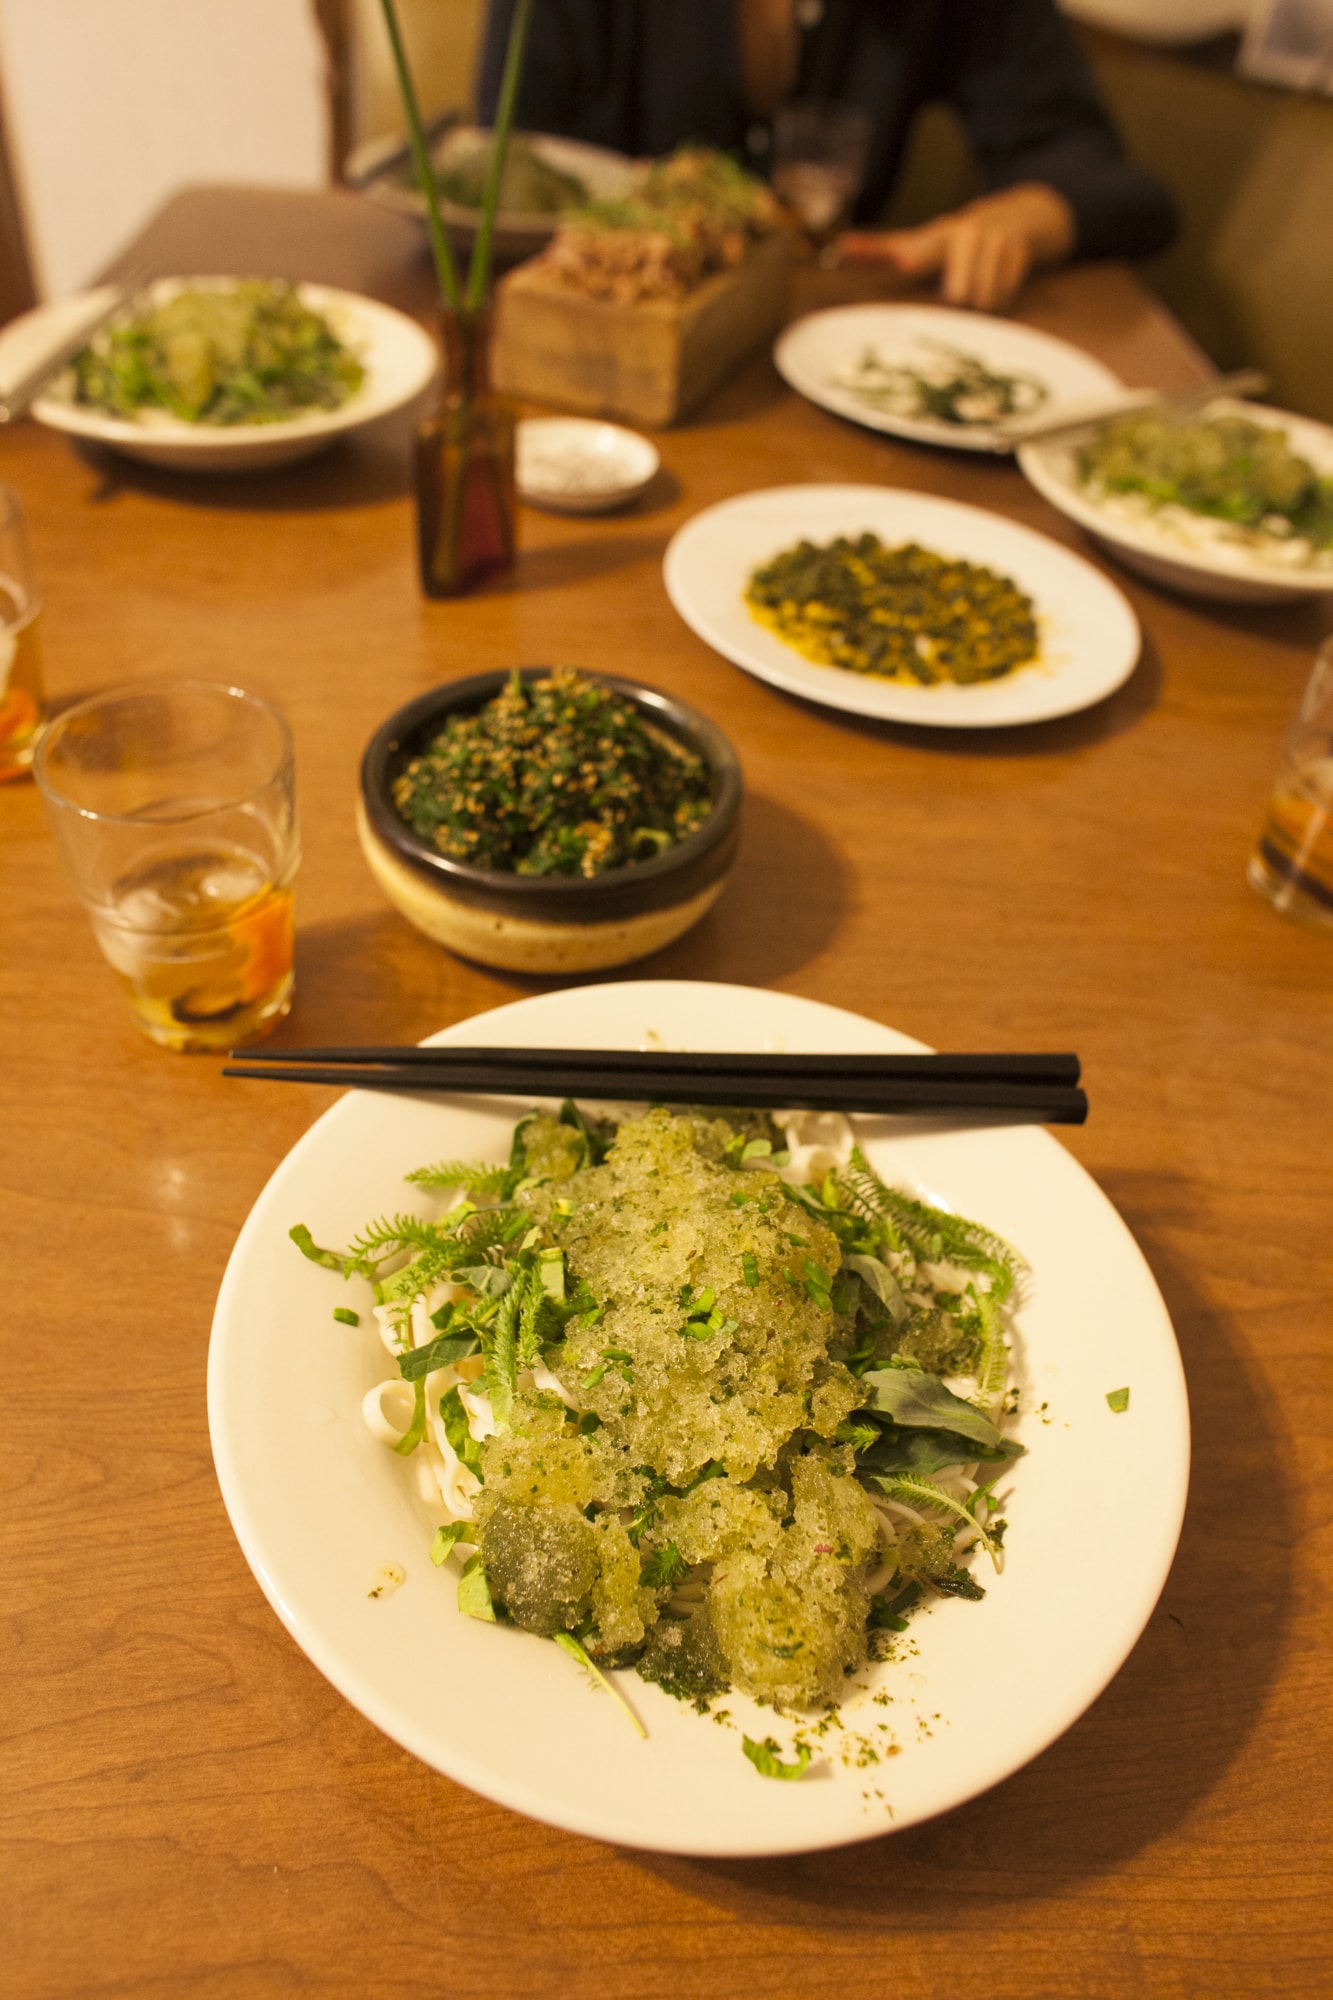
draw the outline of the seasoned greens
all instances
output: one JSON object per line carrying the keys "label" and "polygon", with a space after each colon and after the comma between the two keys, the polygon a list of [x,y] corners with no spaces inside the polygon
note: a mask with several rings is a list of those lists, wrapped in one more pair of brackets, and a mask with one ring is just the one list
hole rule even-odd
{"label": "seasoned greens", "polygon": [[825,546],[803,540],[753,571],[745,593],[753,615],[799,651],[818,662],[909,683],[976,682],[997,678],[1034,659],[1039,645],[1032,602],[1012,581],[987,568],[937,554],[912,543],[888,549],[869,531],[853,539],[841,535]]}
{"label": "seasoned greens", "polygon": [[1138,495],[1151,508],[1176,507],[1270,537],[1305,539],[1315,552],[1333,547],[1333,478],[1320,477],[1308,460],[1291,450],[1285,430],[1240,416],[1223,414],[1186,421],[1150,409],[1119,416],[1102,425],[1077,455],[1082,481],[1100,495]]}
{"label": "seasoned greens", "polygon": [[652,858],[698,827],[711,810],[712,781],[706,761],[646,722],[633,704],[603,684],[571,668],[555,668],[539,680],[524,681],[516,672],[498,695],[475,714],[456,715],[393,782],[394,805],[405,822],[447,857],[526,875],[595,875]]}
{"label": "seasoned greens", "polygon": [[126,418],[154,408],[186,421],[230,426],[281,421],[314,410],[334,410],[346,402],[364,380],[363,366],[338,338],[324,316],[303,304],[296,288],[284,283],[252,280],[220,288],[185,288],[161,305],[135,308],[103,329],[73,363],[77,400]]}
{"label": "seasoned greens", "polygon": [[402,1213],[373,1224],[343,1256],[319,1248],[300,1224],[291,1233],[305,1256],[375,1283],[377,1319],[396,1358],[404,1408],[395,1449],[425,1455],[448,1516],[430,1551],[435,1564],[466,1558],[459,1582],[461,1608],[554,1639],[586,1666],[623,1665],[699,1706],[730,1686],[781,1709],[830,1702],[913,1607],[932,1596],[982,1596],[964,1556],[978,1546],[996,1560],[1004,1526],[972,1467],[1001,1468],[1017,1451],[994,1416],[1007,1377],[1004,1322],[1021,1266],[991,1233],[885,1186],[859,1153],[804,1184],[764,1113],[694,1114],[657,1109],[608,1127],[566,1106],[559,1121],[538,1113],[519,1123],[507,1168],[444,1162],[412,1176],[419,1186],[467,1190],[437,1221]]}

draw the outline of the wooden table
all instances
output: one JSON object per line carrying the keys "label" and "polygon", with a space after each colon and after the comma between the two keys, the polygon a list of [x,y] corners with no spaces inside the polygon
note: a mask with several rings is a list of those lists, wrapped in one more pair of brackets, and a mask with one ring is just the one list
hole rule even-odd
{"label": "wooden table", "polygon": [[[891,481],[988,505],[1089,551],[1011,468],[881,441],[802,403],[759,357],[688,426],[661,439],[666,471],[637,512],[597,523],[525,513],[515,576],[463,603],[426,604],[416,590],[402,421],[289,472],[231,482],[179,479],[77,452],[31,424],[0,441],[0,475],[23,493],[47,598],[44,645],[55,697],[155,675],[229,676],[281,702],[294,726],[305,834],[292,1042],[407,1040],[530,989],[445,956],[387,909],[357,853],[351,813],[360,748],[391,707],[444,677],[552,658],[638,674],[707,709],[742,749],[750,800],[739,870],[714,914],[643,973],[774,986],[855,1008],[944,1046],[1073,1046],[1084,1055],[1095,1115],[1065,1142],[1114,1199],[1148,1255],[1173,1315],[1189,1373],[1197,1447],[1191,1501],[1177,1564],[1141,1643],[1103,1698],[1056,1746],[991,1794],[935,1823],[840,1852],[755,1864],[668,1859],[608,1849],[512,1816],[412,1761],[340,1698],[287,1638],[243,1562],[214,1485],[205,1421],[204,1363],[213,1301],[232,1241],[262,1183],[329,1094],[224,1083],[214,1061],[164,1055],[132,1029],[63,879],[31,785],[0,787],[4,866],[5,1536],[4,1984],[22,1999],[416,1995],[769,1998],[1312,1995],[1327,1990],[1330,1671],[1327,1228],[1333,1176],[1333,939],[1275,917],[1242,878],[1282,735],[1330,607],[1246,611],[1175,599],[1114,572],[1144,621],[1144,662],[1123,691],[1093,711],[1035,728],[936,736],[804,707],[724,664],[680,624],[659,582],[666,538],[696,508],[745,489],[798,480]],[[342,283],[425,309],[427,264],[412,229],[349,198],[211,191],[183,196],[148,236],[159,268],[266,269]],[[1127,273],[1089,268],[1034,284],[1022,316],[1079,340],[1131,379],[1175,386],[1198,378],[1201,360]],[[859,295],[852,279],[803,283],[802,305]]]}

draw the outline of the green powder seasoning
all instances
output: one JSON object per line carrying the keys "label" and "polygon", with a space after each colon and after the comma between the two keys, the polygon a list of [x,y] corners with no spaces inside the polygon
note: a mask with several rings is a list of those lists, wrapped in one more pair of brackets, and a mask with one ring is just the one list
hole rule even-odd
{"label": "green powder seasoning", "polygon": [[999,678],[1036,659],[1039,641],[1032,601],[1009,579],[985,567],[935,553],[911,543],[888,549],[869,531],[855,538],[838,537],[824,547],[805,540],[754,570],[745,594],[753,615],[801,653],[817,662],[910,684],[973,683]]}
{"label": "green powder seasoning", "polygon": [[539,680],[525,680],[516,672],[497,696],[474,714],[456,715],[394,781],[393,798],[400,816],[419,835],[451,859],[524,875],[596,875],[653,858],[696,829],[712,810],[711,775],[706,761],[646,721],[632,702],[574,668],[555,668]]}

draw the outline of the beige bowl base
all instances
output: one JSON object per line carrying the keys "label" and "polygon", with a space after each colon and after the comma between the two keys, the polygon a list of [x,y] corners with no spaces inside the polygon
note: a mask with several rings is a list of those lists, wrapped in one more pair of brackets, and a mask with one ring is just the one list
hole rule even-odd
{"label": "beige bowl base", "polygon": [[421,877],[395,856],[370,825],[362,800],[357,801],[357,829],[363,853],[380,887],[401,914],[426,935],[465,958],[500,969],[542,975],[601,970],[642,958],[676,940],[704,916],[722,892],[726,876],[684,902],[611,922],[550,923],[511,917],[465,904],[424,883]]}

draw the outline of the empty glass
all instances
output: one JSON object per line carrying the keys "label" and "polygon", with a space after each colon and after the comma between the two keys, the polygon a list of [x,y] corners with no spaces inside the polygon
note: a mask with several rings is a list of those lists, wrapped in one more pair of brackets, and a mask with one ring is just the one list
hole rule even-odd
{"label": "empty glass", "polygon": [[1247,868],[1249,883],[1280,912],[1317,925],[1333,927],[1333,638],[1322,645],[1297,712],[1287,732],[1284,763],[1276,781],[1256,847]]}
{"label": "empty glass", "polygon": [[290,1009],[293,981],[293,879],[299,858],[290,732],[276,709],[237,688],[186,681],[117,689],[74,706],[52,721],[39,745],[33,770],[67,867],[92,922],[95,935],[144,1034],[172,1050],[218,1051],[259,1038]]}
{"label": "empty glass", "polygon": [[846,222],[865,175],[870,125],[869,113],[855,107],[833,102],[799,101],[781,108],[774,121],[772,183],[776,192],[795,214],[818,252],[823,252]]}

